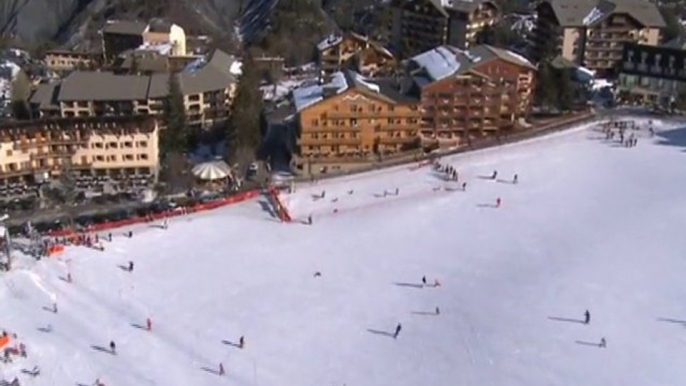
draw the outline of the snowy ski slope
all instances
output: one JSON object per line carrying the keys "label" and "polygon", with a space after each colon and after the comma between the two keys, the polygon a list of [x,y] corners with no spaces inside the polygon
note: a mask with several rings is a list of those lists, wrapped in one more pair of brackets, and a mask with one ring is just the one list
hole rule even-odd
{"label": "snowy ski slope", "polygon": [[[625,148],[609,142],[592,125],[528,142],[442,159],[456,167],[468,189],[441,180],[427,168],[413,170],[408,166],[300,186],[283,197],[297,221],[283,225],[267,212],[264,198],[211,212],[173,220],[166,231],[149,225],[134,227],[131,240],[118,232],[103,252],[74,246],[58,258],[36,262],[21,257],[18,269],[0,278],[0,327],[16,334],[27,346],[28,356],[0,366],[0,381],[18,376],[23,385],[91,385],[98,378],[107,385],[415,386],[419,385],[576,386],[686,385],[686,256],[686,152],[686,133],[665,123],[653,139],[643,130],[637,147]],[[111,339],[117,343],[117,356],[104,352]],[[36,366],[41,370],[37,378],[20,372]],[[439,279],[441,287],[421,286],[424,274],[430,284]],[[403,328],[397,339],[388,336],[400,322]],[[586,308],[592,313],[590,325],[581,323]],[[500,181],[481,179],[497,169]],[[153,331],[139,328],[151,316]],[[240,336],[245,336],[245,349],[234,347]],[[119,268],[134,260],[133,273]],[[501,208],[492,208],[497,196],[503,200]],[[300,224],[311,214],[313,226]],[[215,374],[222,362],[226,376]],[[595,346],[604,336],[607,348]],[[520,183],[509,183],[516,172]],[[56,301],[59,313],[50,311]],[[73,283],[63,280],[70,272]]]}

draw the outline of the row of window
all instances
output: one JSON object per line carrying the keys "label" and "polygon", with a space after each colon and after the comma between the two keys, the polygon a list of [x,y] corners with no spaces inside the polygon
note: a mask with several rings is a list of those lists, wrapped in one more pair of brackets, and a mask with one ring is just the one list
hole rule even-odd
{"label": "row of window", "polygon": [[148,141],[135,141],[137,142],[130,141],[116,142],[112,141],[110,142],[95,142],[90,145],[94,149],[106,149],[129,148],[133,148],[134,146],[137,148],[148,148]]}
{"label": "row of window", "polygon": [[[359,119],[354,118],[347,120],[342,119],[322,120],[321,122],[321,126],[328,127],[330,122],[332,126],[336,126],[357,127],[359,123],[363,123],[365,119]],[[399,118],[389,118],[385,120],[387,124],[398,124],[398,125],[403,123],[403,119]],[[416,118],[406,118],[404,121],[405,124],[416,124],[419,120]],[[320,126],[320,120],[315,118],[310,121],[312,126]],[[367,123],[371,125],[377,124],[377,118],[370,118],[372,119],[367,119]],[[383,120],[379,119],[378,122],[383,122]]]}
{"label": "row of window", "polygon": [[[149,155],[145,153],[138,154],[126,154],[121,156],[121,161],[135,161],[133,160],[141,161],[141,160],[145,161],[149,160]],[[97,155],[92,157],[92,162],[118,162],[120,159],[118,155]],[[88,158],[84,155],[82,158],[82,162],[86,163]]]}

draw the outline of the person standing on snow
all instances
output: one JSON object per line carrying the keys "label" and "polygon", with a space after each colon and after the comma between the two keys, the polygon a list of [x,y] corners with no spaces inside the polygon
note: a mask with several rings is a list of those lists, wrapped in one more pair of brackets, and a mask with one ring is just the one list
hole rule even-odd
{"label": "person standing on snow", "polygon": [[494,180],[497,178],[497,174],[498,174],[496,170],[494,170],[491,176],[491,179]]}
{"label": "person standing on snow", "polygon": [[224,377],[225,373],[224,367],[222,363],[219,363],[219,375]]}
{"label": "person standing on snow", "polygon": [[148,317],[146,321],[146,326],[148,331],[151,331],[152,329],[152,322],[151,318]]}
{"label": "person standing on snow", "polygon": [[134,264],[133,261],[129,261],[128,267],[128,271],[131,272],[132,272],[134,268]]}
{"label": "person standing on snow", "polygon": [[496,204],[495,207],[498,208],[501,206],[501,199],[499,196],[496,200]]}
{"label": "person standing on snow", "polygon": [[110,343],[109,345],[111,354],[116,355],[116,345],[114,341],[110,341]]}
{"label": "person standing on snow", "polygon": [[423,276],[422,279],[423,286],[426,286],[427,284],[426,276]]}
{"label": "person standing on snow", "polygon": [[590,320],[591,318],[590,313],[587,309],[584,314],[584,324],[590,324]]}
{"label": "person standing on snow", "polygon": [[513,179],[513,184],[517,184],[518,182],[518,175],[516,174],[514,174]]}
{"label": "person standing on snow", "polygon": [[603,338],[601,338],[599,346],[601,348],[606,348],[606,340],[603,336]]}
{"label": "person standing on snow", "polygon": [[402,329],[402,325],[399,323],[396,327],[395,331],[393,335],[394,340],[396,338],[397,338]]}

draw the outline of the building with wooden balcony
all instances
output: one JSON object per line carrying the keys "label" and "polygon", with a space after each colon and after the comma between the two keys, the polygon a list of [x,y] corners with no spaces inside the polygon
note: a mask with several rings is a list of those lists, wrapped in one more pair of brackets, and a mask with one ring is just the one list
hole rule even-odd
{"label": "building with wooden balcony", "polygon": [[106,183],[113,188],[129,191],[150,186],[156,182],[159,168],[158,123],[153,117],[138,116],[134,117],[95,117],[55,118],[2,123],[0,129],[0,195],[7,197],[35,194],[39,185],[58,177],[66,171],[72,173],[76,181],[76,188],[83,191],[102,191]]}
{"label": "building with wooden balcony", "polygon": [[668,44],[660,47],[636,44],[625,44],[622,60],[619,69],[618,84],[619,98],[628,103],[636,103],[652,105],[657,105],[668,108],[672,107],[679,97],[686,92],[686,48],[682,45]]}
{"label": "building with wooden balcony", "polygon": [[612,76],[622,57],[624,45],[628,43],[636,43],[655,46],[659,44],[661,31],[666,25],[656,5],[652,2],[641,0],[544,0],[537,8],[537,22],[534,32],[534,43],[532,47],[532,56],[536,60],[541,60],[545,55],[550,59],[559,54],[571,61],[597,72],[602,76]]}
{"label": "building with wooden balcony", "polygon": [[468,48],[476,43],[476,35],[487,26],[493,25],[499,16],[499,10],[495,1],[489,0],[392,0],[391,47],[394,52],[405,58],[421,53],[441,45],[449,45],[463,49]]}
{"label": "building with wooden balcony", "polygon": [[75,117],[147,115],[157,116],[162,115],[169,92],[170,75],[176,77],[184,98],[184,104],[189,125],[200,130],[227,120],[231,102],[235,93],[237,78],[231,71],[236,59],[218,50],[208,59],[201,58],[190,64],[181,72],[173,75],[161,73],[146,75],[136,74],[132,75],[101,71],[74,71],[59,82],[41,84],[29,100],[35,116],[46,117],[62,116],[66,118]]}
{"label": "building with wooden balcony", "polygon": [[317,45],[319,66],[323,74],[330,75],[334,73],[345,69],[349,69],[369,77],[387,76],[391,74],[396,68],[397,63],[392,53],[379,43],[372,40],[365,36],[352,32],[348,32],[343,34],[335,34],[328,37],[322,41]]}
{"label": "building with wooden balcony", "polygon": [[425,143],[450,146],[467,144],[489,135],[497,136],[505,131],[514,129],[523,121],[530,111],[532,105],[536,68],[525,58],[513,52],[481,44],[465,51],[449,46],[440,46],[411,58],[404,63],[405,71],[403,86],[404,92],[419,96],[421,109],[420,132]]}
{"label": "building with wooden balcony", "polygon": [[56,72],[65,72],[77,69],[83,69],[90,68],[96,65],[98,61],[97,55],[92,53],[67,50],[50,50],[45,53],[43,60],[48,70]]}
{"label": "building with wooden balcony", "polygon": [[400,93],[391,81],[381,80],[371,80],[351,71],[333,73],[330,83],[300,88],[292,91],[299,129],[295,162],[297,168],[307,174],[328,172],[351,168],[377,161],[381,158],[405,152],[419,147],[419,125],[420,113],[417,100],[411,96]]}

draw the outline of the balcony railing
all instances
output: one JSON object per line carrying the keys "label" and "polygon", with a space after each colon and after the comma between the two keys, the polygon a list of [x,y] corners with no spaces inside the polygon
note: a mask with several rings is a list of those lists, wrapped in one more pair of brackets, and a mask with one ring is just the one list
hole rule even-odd
{"label": "balcony railing", "polygon": [[300,145],[312,146],[325,145],[323,146],[330,145],[334,146],[339,145],[359,145],[363,141],[359,138],[333,138],[321,139],[303,138],[299,138],[297,142]]}

